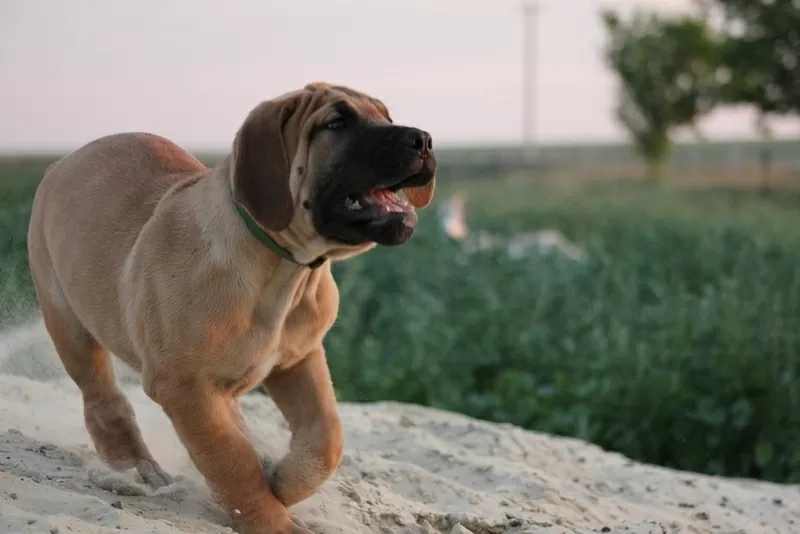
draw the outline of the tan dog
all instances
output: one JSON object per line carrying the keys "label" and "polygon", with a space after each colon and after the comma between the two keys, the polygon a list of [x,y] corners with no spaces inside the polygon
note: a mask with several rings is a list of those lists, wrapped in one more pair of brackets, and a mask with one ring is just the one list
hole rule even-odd
{"label": "tan dog", "polygon": [[[345,259],[380,244],[397,246],[410,238],[418,221],[413,208],[428,206],[433,196],[436,166],[429,135],[419,129],[393,125],[385,106],[379,100],[345,87],[312,83],[301,90],[261,103],[249,114],[235,137],[231,153],[211,170],[169,140],[143,133],[116,134],[93,141],[50,166],[36,192],[28,236],[30,270],[47,329],[67,371],[83,393],[86,426],[101,457],[117,470],[133,468],[154,488],[171,482],[143,442],[132,408],[115,381],[109,351],[141,373],[144,391],[164,409],[200,472],[241,533],[310,533],[286,508],[314,494],[338,466],[342,450],[342,431],[322,341],[338,314],[339,294],[327,260]],[[273,466],[265,466],[251,444],[237,397],[262,383],[288,422],[292,436],[289,453]],[[394,193],[403,188],[410,203]]]}

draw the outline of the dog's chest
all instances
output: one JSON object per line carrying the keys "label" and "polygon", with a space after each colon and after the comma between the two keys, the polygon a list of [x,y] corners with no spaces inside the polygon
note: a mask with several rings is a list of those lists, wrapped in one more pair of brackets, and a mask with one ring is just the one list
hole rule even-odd
{"label": "dog's chest", "polygon": [[241,334],[234,339],[230,339],[217,371],[217,381],[220,388],[236,395],[246,392],[259,385],[280,361],[280,353],[279,342],[282,332],[273,330],[266,332],[254,330],[247,334]]}
{"label": "dog's chest", "polygon": [[334,319],[316,314],[309,314],[307,309],[290,311],[285,320],[280,323],[261,321],[256,318],[248,331],[241,331],[227,339],[225,354],[220,371],[219,383],[222,388],[236,394],[240,394],[250,390],[257,386],[277,367],[285,368],[293,366],[321,345],[324,334],[331,325]]}
{"label": "dog's chest", "polygon": [[304,281],[285,294],[273,293],[254,306],[244,306],[218,317],[222,323],[214,342],[208,344],[224,348],[225,357],[220,363],[220,383],[225,389],[238,393],[254,388],[266,378],[273,369],[291,367],[313,352],[322,348],[323,337],[333,324],[338,306],[338,291],[331,277],[326,276]]}

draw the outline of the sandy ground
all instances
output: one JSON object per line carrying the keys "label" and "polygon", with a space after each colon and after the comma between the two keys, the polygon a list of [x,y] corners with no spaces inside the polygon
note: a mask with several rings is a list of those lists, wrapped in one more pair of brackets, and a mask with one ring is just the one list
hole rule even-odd
{"label": "sandy ground", "polygon": [[[293,508],[318,534],[377,532],[420,533],[624,533],[628,534],[717,533],[800,533],[800,488],[700,476],[643,465],[582,442],[523,431],[512,426],[491,424],[444,412],[390,403],[366,405],[342,404],[341,411],[346,433],[346,450],[340,469],[316,496]],[[123,531],[156,534],[230,532],[224,514],[210,501],[207,490],[161,410],[138,389],[134,377],[123,377],[148,444],[164,467],[180,479],[172,486],[153,493],[140,485],[132,473],[115,473],[97,461],[83,424],[80,397],[76,387],[66,378],[40,324],[34,324],[0,335],[0,532],[97,534]],[[288,444],[288,430],[269,399],[257,394],[243,399],[246,414],[268,453],[279,454]]]}

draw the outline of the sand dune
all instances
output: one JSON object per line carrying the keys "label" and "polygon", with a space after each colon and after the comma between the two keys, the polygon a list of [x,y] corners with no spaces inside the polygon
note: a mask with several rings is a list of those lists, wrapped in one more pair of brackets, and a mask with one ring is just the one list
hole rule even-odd
{"label": "sand dune", "polygon": [[[800,533],[800,491],[799,487],[706,477],[639,464],[580,441],[527,432],[511,426],[486,423],[450,413],[391,403],[364,405],[342,404],[341,412],[346,432],[346,451],[341,467],[320,493],[293,510],[318,533],[434,533],[624,533],[628,534],[717,533]],[[147,441],[160,463],[179,478],[175,485],[154,493],[139,485],[132,473],[115,473],[97,461],[83,424],[79,392],[63,373],[40,323],[6,332],[0,343],[0,532],[93,534],[123,532],[162,534],[231,532],[164,415],[136,386],[136,378],[126,373],[125,384]],[[288,443],[288,431],[271,400],[255,393],[242,401],[246,414],[266,453],[279,454]]]}

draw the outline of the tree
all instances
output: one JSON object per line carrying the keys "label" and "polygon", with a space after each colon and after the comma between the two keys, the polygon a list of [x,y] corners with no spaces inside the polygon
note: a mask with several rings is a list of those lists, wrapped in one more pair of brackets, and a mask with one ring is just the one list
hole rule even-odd
{"label": "tree", "polygon": [[721,61],[730,74],[728,82],[722,86],[722,96],[727,103],[753,105],[762,115],[779,114],[800,114],[800,0],[713,0],[713,5],[722,13],[725,42],[722,50]]}
{"label": "tree", "polygon": [[714,107],[717,96],[717,70],[720,44],[712,35],[704,21],[686,16],[667,19],[654,13],[636,11],[627,23],[622,21],[618,14],[612,11],[605,11],[601,14],[610,39],[604,51],[607,62],[619,77],[620,93],[616,113],[618,119],[631,135],[638,151],[647,163],[650,177],[656,179],[660,177],[673,147],[670,136],[674,129],[681,127],[696,127],[697,121]]}
{"label": "tree", "polygon": [[[721,86],[721,96],[724,103],[752,105],[757,112],[756,128],[764,140],[771,137],[768,121],[770,115],[800,115],[800,0],[704,0],[707,14],[720,14],[722,21],[722,34],[725,38],[721,53],[721,64],[728,74],[726,81]],[[761,191],[766,192],[771,188],[770,182],[772,151],[766,144],[761,151]]]}

